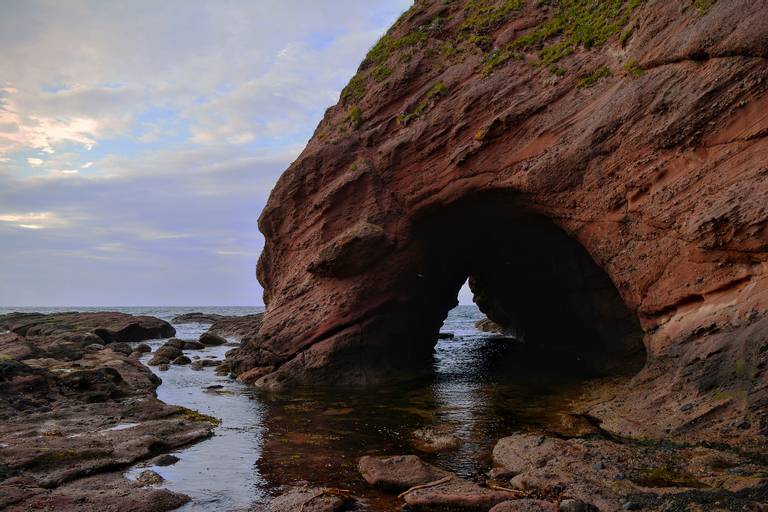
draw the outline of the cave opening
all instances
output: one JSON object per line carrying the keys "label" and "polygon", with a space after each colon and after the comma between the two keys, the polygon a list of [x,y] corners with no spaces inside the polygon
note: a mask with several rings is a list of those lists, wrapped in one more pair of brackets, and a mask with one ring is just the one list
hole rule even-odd
{"label": "cave opening", "polygon": [[[642,368],[646,360],[643,332],[636,316],[627,306],[607,274],[593,259],[584,247],[549,218],[517,206],[513,198],[505,194],[480,194],[422,213],[414,224],[419,266],[405,283],[408,298],[404,310],[412,333],[435,346],[439,331],[449,312],[458,304],[457,294],[468,278],[475,303],[486,317],[512,335],[516,346],[512,356],[518,369],[544,368],[555,373],[565,370],[584,376],[633,375]],[[425,347],[426,343],[415,343],[411,346]]]}

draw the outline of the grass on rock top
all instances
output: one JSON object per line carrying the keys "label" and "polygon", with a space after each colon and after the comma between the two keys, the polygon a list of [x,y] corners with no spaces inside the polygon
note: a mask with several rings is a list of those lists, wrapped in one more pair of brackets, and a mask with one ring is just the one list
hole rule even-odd
{"label": "grass on rock top", "polygon": [[523,51],[532,50],[540,46],[537,64],[552,64],[573,53],[578,47],[591,48],[602,46],[612,36],[622,31],[627,24],[633,11],[641,4],[643,0],[559,0],[554,15],[528,33],[518,37],[503,47],[486,56],[483,65],[483,74],[487,75],[493,72],[495,68],[514,58],[521,58]]}

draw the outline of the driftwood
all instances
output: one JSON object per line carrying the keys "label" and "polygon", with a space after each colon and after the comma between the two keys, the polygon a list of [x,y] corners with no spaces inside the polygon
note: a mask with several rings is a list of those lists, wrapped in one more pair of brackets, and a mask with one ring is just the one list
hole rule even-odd
{"label": "driftwood", "polygon": [[416,490],[433,487],[449,481],[454,477],[450,475],[435,481],[420,485],[414,486],[399,494],[397,498],[401,498]]}

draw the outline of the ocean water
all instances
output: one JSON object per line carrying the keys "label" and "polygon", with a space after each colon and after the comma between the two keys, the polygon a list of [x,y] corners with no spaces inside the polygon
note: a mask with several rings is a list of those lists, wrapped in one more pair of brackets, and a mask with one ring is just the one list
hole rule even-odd
{"label": "ocean water", "polygon": [[[196,371],[187,366],[172,366],[167,372],[151,368],[163,381],[156,392],[161,400],[193,409],[222,419],[212,438],[174,452],[181,460],[168,467],[149,467],[140,464],[125,471],[129,479],[148,468],[165,477],[164,487],[189,495],[193,500],[180,510],[195,511],[231,511],[260,510],[285,486],[305,483],[350,489],[373,510],[399,510],[399,500],[368,487],[356,471],[356,459],[365,454],[391,455],[416,452],[429,461],[467,478],[479,478],[490,466],[490,452],[496,440],[515,431],[540,427],[556,420],[577,387],[560,385],[558,379],[544,371],[533,374],[515,366],[516,340],[479,332],[473,325],[483,316],[476,306],[459,306],[450,312],[441,331],[454,333],[454,339],[439,340],[435,346],[432,377],[418,382],[361,389],[305,389],[284,394],[262,394],[210,369]],[[128,308],[3,308],[0,313],[23,310],[45,312],[106,310],[155,316],[169,321],[176,315],[197,311],[227,315],[243,315],[258,312],[264,308],[228,307],[132,307]],[[448,433],[461,440],[458,449],[444,453],[420,453],[413,445],[413,431],[426,428]],[[195,339],[209,327],[201,324],[175,325],[178,338]],[[190,356],[222,358],[231,347],[221,346],[186,352]],[[150,340],[153,351],[166,340]]]}

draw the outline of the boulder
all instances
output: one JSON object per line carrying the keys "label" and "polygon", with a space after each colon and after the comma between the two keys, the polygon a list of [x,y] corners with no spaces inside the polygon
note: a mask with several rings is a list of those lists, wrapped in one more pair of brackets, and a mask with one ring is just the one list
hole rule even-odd
{"label": "boulder", "polygon": [[228,342],[227,340],[221,336],[210,332],[206,332],[201,335],[199,339],[200,343],[207,346],[213,346],[222,345]]}
{"label": "boulder", "polygon": [[185,341],[183,348],[185,350],[200,350],[204,349],[206,345],[197,341]]}
{"label": "boulder", "polygon": [[188,357],[184,355],[180,355],[172,360],[172,363],[176,365],[186,365],[191,363],[191,359]]}

